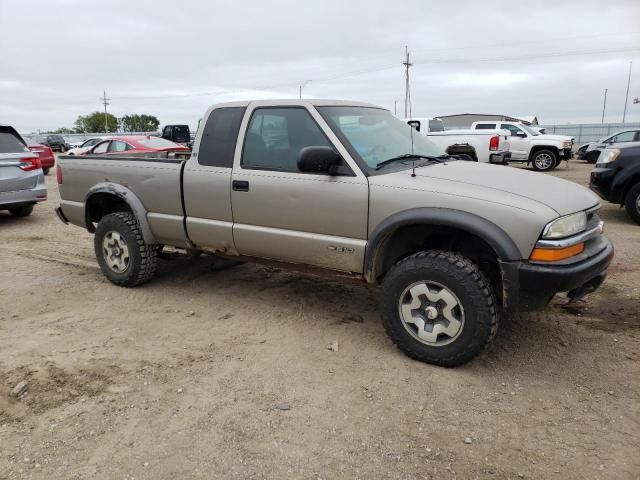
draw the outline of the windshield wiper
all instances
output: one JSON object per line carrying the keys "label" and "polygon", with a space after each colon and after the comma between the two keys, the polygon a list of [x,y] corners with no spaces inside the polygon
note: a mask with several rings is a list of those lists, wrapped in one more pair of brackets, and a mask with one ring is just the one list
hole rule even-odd
{"label": "windshield wiper", "polygon": [[451,159],[452,157],[448,155],[434,156],[423,155],[417,154],[403,154],[395,157],[390,158],[381,162],[376,165],[375,169],[378,170],[389,164],[409,159],[425,159],[431,162],[442,162]]}

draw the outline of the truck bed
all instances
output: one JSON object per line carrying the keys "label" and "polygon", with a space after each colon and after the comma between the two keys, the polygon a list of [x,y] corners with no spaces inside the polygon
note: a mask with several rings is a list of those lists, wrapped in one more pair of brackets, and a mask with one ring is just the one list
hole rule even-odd
{"label": "truck bed", "polygon": [[172,232],[172,239],[181,244],[186,242],[186,237],[175,238],[176,232],[185,232],[182,226],[184,215],[182,207],[181,177],[184,164],[190,154],[181,154],[161,152],[130,155],[94,155],[60,156],[57,162],[62,171],[63,183],[59,185],[61,204],[68,220],[75,225],[85,226],[84,209],[85,200],[91,190],[107,182],[122,185],[134,193],[148,212],[155,212],[147,216],[151,229],[162,237],[162,232]]}

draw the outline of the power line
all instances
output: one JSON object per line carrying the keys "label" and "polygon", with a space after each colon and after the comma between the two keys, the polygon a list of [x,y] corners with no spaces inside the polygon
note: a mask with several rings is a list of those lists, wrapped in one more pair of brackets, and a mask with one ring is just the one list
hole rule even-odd
{"label": "power line", "polygon": [[411,118],[410,95],[410,79],[409,68],[413,65],[410,61],[410,54],[407,46],[405,46],[405,61],[402,63],[405,67],[405,97],[404,114],[405,118]]}
{"label": "power line", "polygon": [[626,114],[628,101],[630,84],[631,78],[632,67],[632,63],[630,60],[629,65],[629,70],[628,79],[625,98],[624,112],[623,113],[622,123],[624,123],[626,118]]}
{"label": "power line", "polygon": [[105,129],[105,133],[108,133],[108,120],[107,107],[110,103],[111,99],[106,96],[106,91],[103,91],[103,96],[101,97],[100,98],[104,107],[104,115]]}

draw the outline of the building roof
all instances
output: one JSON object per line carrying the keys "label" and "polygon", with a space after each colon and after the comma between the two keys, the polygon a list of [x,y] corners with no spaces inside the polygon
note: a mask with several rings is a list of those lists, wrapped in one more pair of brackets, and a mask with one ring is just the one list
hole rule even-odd
{"label": "building roof", "polygon": [[441,119],[468,116],[485,117],[489,118],[494,117],[499,117],[507,121],[511,121],[522,122],[526,124],[537,124],[538,122],[537,116],[533,115],[521,116],[513,116],[502,114],[491,114],[469,113],[460,113],[462,114],[444,115],[439,115],[436,117]]}

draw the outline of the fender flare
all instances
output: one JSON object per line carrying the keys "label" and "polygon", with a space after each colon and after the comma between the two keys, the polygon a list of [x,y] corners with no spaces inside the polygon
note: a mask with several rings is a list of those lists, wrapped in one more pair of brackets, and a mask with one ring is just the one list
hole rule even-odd
{"label": "fender flare", "polygon": [[381,222],[371,233],[365,254],[364,272],[366,280],[374,283],[376,275],[375,268],[379,255],[383,252],[381,246],[388,237],[399,228],[410,225],[424,225],[443,226],[455,228],[471,233],[484,240],[497,254],[499,261],[504,262],[521,260],[522,254],[513,240],[502,228],[486,219],[475,214],[455,209],[432,207],[420,207],[406,210],[393,214]]}
{"label": "fender flare", "polygon": [[91,198],[94,194],[103,193],[114,195],[122,199],[131,209],[139,224],[145,243],[150,244],[157,244],[158,242],[152,232],[147,219],[147,211],[140,199],[128,188],[120,184],[109,182],[101,182],[90,188],[85,197],[84,203],[84,207],[85,224],[88,231],[94,234],[95,228],[89,217],[89,212],[87,205]]}

